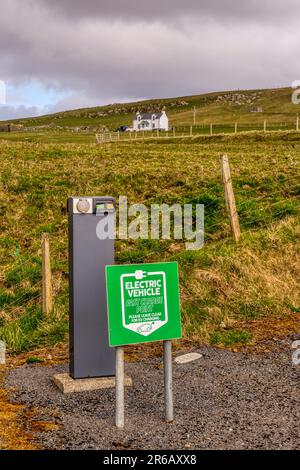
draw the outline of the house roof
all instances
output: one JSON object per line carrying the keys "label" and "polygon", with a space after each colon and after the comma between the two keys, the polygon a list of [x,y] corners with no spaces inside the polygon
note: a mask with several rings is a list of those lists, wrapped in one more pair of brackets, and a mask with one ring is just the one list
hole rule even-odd
{"label": "house roof", "polygon": [[158,113],[137,113],[136,116],[140,116],[142,120],[143,119],[152,119],[153,114],[157,120],[158,119],[164,114],[161,112]]}

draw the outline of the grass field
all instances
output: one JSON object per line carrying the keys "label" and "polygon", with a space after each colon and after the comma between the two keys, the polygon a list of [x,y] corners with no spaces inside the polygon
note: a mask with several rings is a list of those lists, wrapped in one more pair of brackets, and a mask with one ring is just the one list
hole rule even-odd
{"label": "grass field", "polygon": [[[271,335],[292,331],[299,324],[300,301],[299,283],[300,279],[300,209],[299,205],[300,187],[300,135],[295,132],[278,132],[271,134],[253,133],[249,135],[204,137],[149,141],[132,144],[123,142],[96,146],[87,139],[73,143],[33,141],[2,140],[0,144],[1,166],[1,227],[0,338],[6,341],[11,352],[17,353],[66,341],[68,328],[68,283],[66,198],[72,195],[127,195],[129,203],[205,203],[205,247],[198,251],[185,251],[184,244],[170,240],[158,241],[117,241],[117,262],[122,263],[177,260],[180,267],[181,300],[185,338],[195,342],[205,342],[233,347],[237,344],[249,344]],[[219,156],[222,152],[229,155],[242,231],[242,241],[237,245],[232,241],[220,176]],[[54,314],[49,318],[44,318],[41,312],[41,237],[43,232],[50,233],[55,301]]]}

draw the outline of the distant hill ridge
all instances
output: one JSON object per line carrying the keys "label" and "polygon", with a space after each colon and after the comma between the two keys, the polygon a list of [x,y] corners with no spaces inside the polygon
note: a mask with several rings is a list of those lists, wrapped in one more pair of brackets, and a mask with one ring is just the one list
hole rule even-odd
{"label": "distant hill ridge", "polygon": [[162,99],[156,99],[127,103],[116,103],[104,106],[71,110],[43,116],[6,121],[32,128],[42,126],[56,128],[73,128],[85,126],[95,128],[112,130],[120,125],[131,125],[133,116],[137,112],[156,112],[165,108],[172,126],[186,126],[194,124],[194,109],[196,125],[205,125],[211,122],[219,124],[226,124],[237,122],[250,124],[266,119],[271,123],[290,123],[295,121],[296,116],[299,111],[299,107],[293,104],[291,100],[292,88],[281,88],[279,89],[251,90],[238,90]]}

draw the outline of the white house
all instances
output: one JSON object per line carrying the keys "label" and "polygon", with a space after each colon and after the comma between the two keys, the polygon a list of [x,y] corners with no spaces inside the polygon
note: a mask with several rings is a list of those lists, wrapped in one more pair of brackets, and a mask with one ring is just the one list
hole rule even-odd
{"label": "white house", "polygon": [[151,131],[152,130],[163,130],[167,131],[169,128],[169,123],[168,118],[164,109],[162,112],[156,113],[137,113],[133,121],[133,131],[147,130]]}

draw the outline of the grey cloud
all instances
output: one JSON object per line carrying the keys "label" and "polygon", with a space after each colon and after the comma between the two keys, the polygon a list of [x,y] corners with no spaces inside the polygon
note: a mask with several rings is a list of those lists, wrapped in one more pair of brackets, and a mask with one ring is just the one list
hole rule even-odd
{"label": "grey cloud", "polygon": [[233,19],[238,18],[245,19],[268,20],[272,21],[276,17],[281,20],[286,17],[292,17],[297,12],[299,13],[300,9],[298,0],[246,0],[154,0],[153,2],[137,0],[41,0],[45,7],[58,13],[62,13],[68,17],[77,17],[82,18],[86,17],[93,18],[97,17],[113,19],[140,19],[146,21],[162,19],[166,22],[171,21],[174,17],[200,15],[204,17],[211,17],[223,20],[227,18]]}
{"label": "grey cloud", "polygon": [[[133,0],[114,1],[42,0],[2,0],[0,22],[0,55],[1,59],[0,78],[12,84],[38,80],[46,86],[72,92],[72,97],[57,103],[49,103],[49,111],[102,104],[106,102],[158,97],[177,96],[210,91],[243,88],[285,86],[300,77],[300,64],[297,59],[300,42],[298,21],[300,5],[293,0],[277,1],[251,1],[229,0],[191,1],[137,2]],[[274,19],[285,18],[286,23],[278,22]],[[153,21],[157,17],[160,21]]]}

